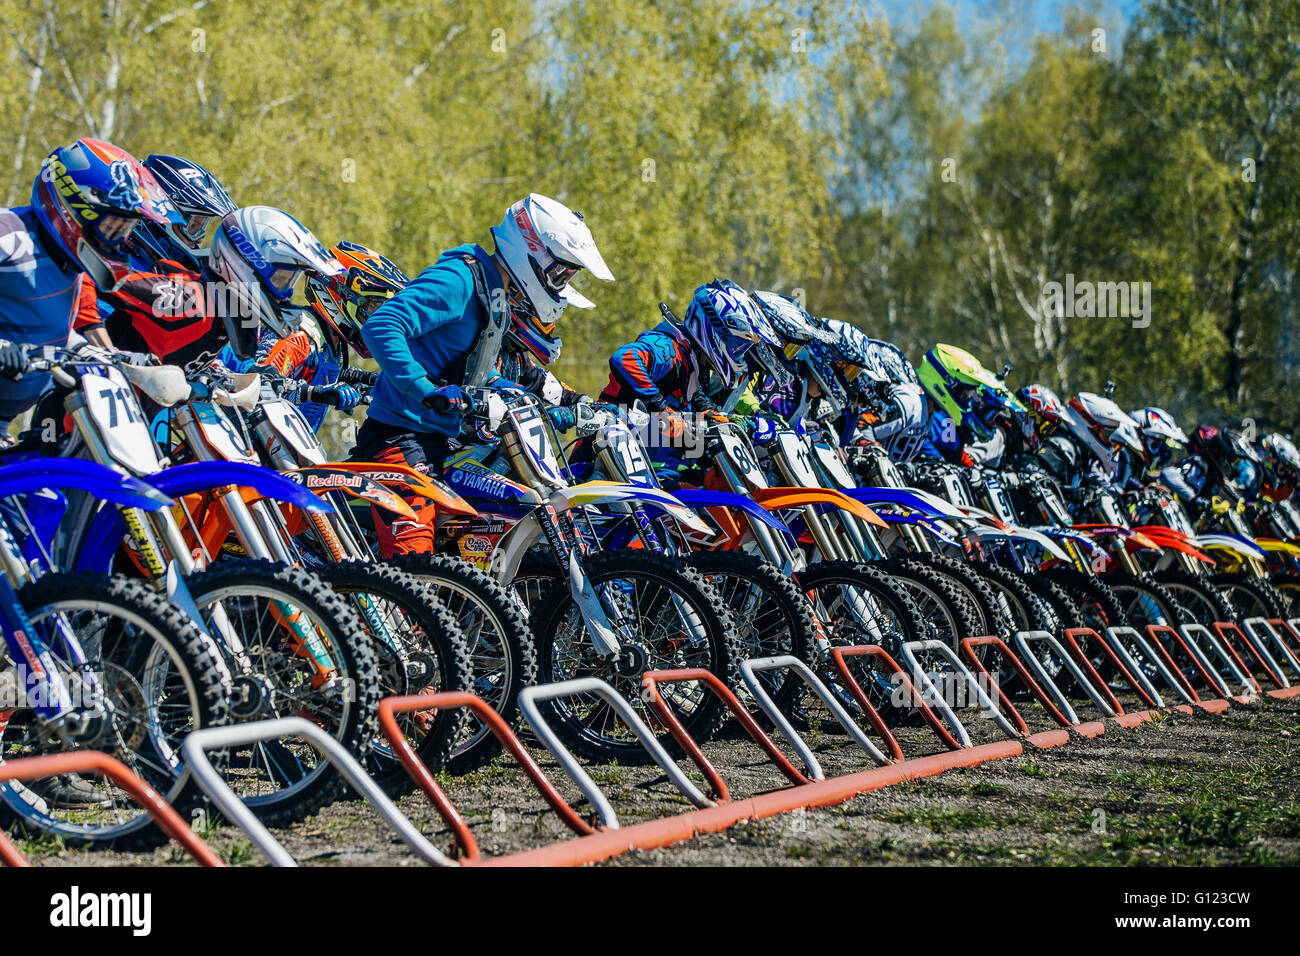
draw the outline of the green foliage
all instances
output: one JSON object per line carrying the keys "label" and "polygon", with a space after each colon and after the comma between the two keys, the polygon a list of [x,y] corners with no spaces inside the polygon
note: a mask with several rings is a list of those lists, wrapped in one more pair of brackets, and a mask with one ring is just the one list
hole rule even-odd
{"label": "green foliage", "polygon": [[[0,181],[6,203],[21,204],[46,152],[83,134],[111,139],[136,153],[177,152],[210,166],[240,202],[286,207],[329,244],[346,237],[378,249],[415,274],[451,244],[482,240],[510,203],[534,189],[584,211],[618,281],[584,284],[598,309],[566,314],[560,373],[588,392],[602,387],[610,350],[657,320],[660,299],[679,309],[697,284],[718,275],[802,295],[815,312],[848,318],[918,357],[938,340],[968,345],[988,363],[1012,362],[1017,384],[1038,380],[1070,392],[1117,379],[1122,405],[1163,404],[1189,420],[1254,414],[1262,425],[1294,430],[1296,259],[1300,251],[1296,64],[1297,0],[1148,0],[1120,46],[1117,24],[1074,10],[1059,31],[1029,38],[1021,18],[979,21],[937,5],[901,34],[857,5],[783,0],[570,0],[421,3],[163,0],[0,0],[0,106],[9,118],[0,135],[11,165]],[[1066,318],[1043,307],[1043,284],[1065,278],[1151,283],[1152,325],[1136,329],[1124,318]],[[1106,48],[1097,47],[1097,27],[1109,28]]]}

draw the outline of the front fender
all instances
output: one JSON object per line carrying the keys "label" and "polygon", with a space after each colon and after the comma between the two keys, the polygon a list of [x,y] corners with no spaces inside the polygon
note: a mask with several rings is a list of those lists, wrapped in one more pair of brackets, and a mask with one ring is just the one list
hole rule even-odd
{"label": "front fender", "polygon": [[1281,553],[1296,556],[1300,556],[1300,546],[1279,539],[1269,538],[1255,538],[1256,544],[1262,549],[1267,552]]}
{"label": "front fender", "polygon": [[774,487],[753,490],[754,500],[768,510],[785,510],[799,508],[809,505],[829,505],[843,510],[868,523],[883,528],[889,527],[871,508],[840,491],[822,488],[800,487]]}
{"label": "front fender", "polygon": [[418,521],[417,515],[406,502],[378,481],[373,480],[363,473],[326,467],[311,467],[292,470],[284,473],[285,477],[301,485],[318,496],[324,496],[336,491],[366,501],[401,518],[412,521]]}
{"label": "front fender", "polygon": [[1229,552],[1235,555],[1266,560],[1266,554],[1252,542],[1235,535],[1216,533],[1198,534],[1198,541],[1202,547],[1208,551],[1220,550]]}
{"label": "front fender", "polygon": [[588,505],[623,503],[634,501],[641,502],[667,514],[674,519],[697,533],[704,534],[711,533],[713,529],[701,520],[681,500],[661,489],[638,485],[601,481],[593,481],[556,490],[549,498],[550,503],[558,512]]}
{"label": "front fender", "polygon": [[148,477],[148,483],[174,498],[233,485],[252,489],[262,497],[292,505],[304,511],[325,514],[333,513],[335,509],[329,502],[319,498],[298,483],[268,468],[244,463],[215,461],[189,463],[168,468]]}
{"label": "front fender", "polygon": [[100,500],[148,511],[156,511],[173,503],[168,495],[140,479],[118,472],[92,461],[64,458],[35,458],[0,467],[0,497],[27,494],[46,489],[61,491],[73,489],[88,492]]}
{"label": "front fender", "polygon": [[1189,555],[1207,564],[1215,565],[1215,559],[1196,545],[1195,540],[1176,529],[1158,525],[1152,525],[1136,527],[1134,530],[1142,533],[1161,547],[1178,551]]}
{"label": "front fender", "polygon": [[692,508],[725,507],[742,511],[749,517],[770,527],[779,532],[790,534],[789,529],[783,522],[748,498],[734,493],[704,489],[687,489],[683,488],[674,493],[676,498],[685,505]]}
{"label": "front fender", "polygon": [[1092,557],[1103,557],[1107,563],[1111,560],[1111,556],[1086,533],[1069,528],[1062,528],[1053,527],[1039,529],[1044,534],[1054,539],[1074,541],[1084,547]]}
{"label": "front fender", "polygon": [[1071,560],[1068,554],[1048,537],[1040,532],[1025,527],[1008,525],[999,521],[996,526],[975,529],[970,533],[974,536],[993,539],[1000,538],[1026,541],[1036,544],[1057,559],[1067,563]]}
{"label": "front fender", "polygon": [[1076,530],[1095,536],[1114,536],[1123,540],[1125,546],[1133,550],[1139,549],[1154,550],[1163,550],[1160,544],[1141,531],[1114,524],[1093,524],[1085,523],[1072,526]]}
{"label": "front fender", "polygon": [[869,506],[888,505],[901,506],[933,518],[963,519],[965,515],[953,505],[940,497],[918,489],[905,489],[869,486],[843,490],[845,494]]}
{"label": "front fender", "polygon": [[943,544],[954,547],[960,547],[960,542],[945,532],[946,531],[927,515],[882,509],[875,512],[879,518],[888,524],[898,524],[918,526],[926,531]]}
{"label": "front fender", "polygon": [[[233,485],[252,489],[262,496],[287,503],[303,510],[319,513],[333,513],[333,506],[293,481],[267,468],[236,462],[195,462],[171,467],[147,477],[147,483],[163,494],[176,498]],[[117,508],[101,508],[94,516],[75,559],[74,570],[107,573],[111,568],[113,557],[127,532],[126,524]]]}
{"label": "front fender", "polygon": [[440,514],[456,514],[475,517],[480,513],[448,485],[435,477],[421,472],[405,464],[343,461],[322,463],[321,467],[360,473],[381,484],[406,489],[434,502]]}

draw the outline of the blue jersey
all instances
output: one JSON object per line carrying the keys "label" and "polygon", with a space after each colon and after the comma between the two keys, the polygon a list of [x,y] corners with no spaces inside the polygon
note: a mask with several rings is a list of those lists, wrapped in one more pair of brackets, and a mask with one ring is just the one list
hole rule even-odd
{"label": "blue jersey", "polygon": [[[24,346],[66,346],[78,310],[93,305],[93,287],[88,276],[70,264],[65,264],[53,257],[42,241],[42,234],[31,206],[0,210],[0,337]],[[6,423],[32,406],[48,385],[49,375],[30,374],[17,381],[0,380],[0,419]]]}
{"label": "blue jersey", "polygon": [[610,358],[610,380],[601,396],[602,400],[629,406],[639,398],[651,412],[670,408],[681,411],[693,408],[700,391],[700,376],[691,344],[682,331],[666,320],[655,327],[640,334],[636,340],[617,349]]}
{"label": "blue jersey", "polygon": [[372,392],[368,416],[380,422],[420,432],[454,436],[460,432],[461,416],[455,413],[437,414],[425,407],[423,400],[442,384],[461,384],[467,359],[490,319],[487,306],[479,296],[467,257],[477,260],[488,286],[487,295],[502,295],[503,283],[494,259],[475,243],[449,249],[372,314],[363,327],[362,335],[382,374]]}

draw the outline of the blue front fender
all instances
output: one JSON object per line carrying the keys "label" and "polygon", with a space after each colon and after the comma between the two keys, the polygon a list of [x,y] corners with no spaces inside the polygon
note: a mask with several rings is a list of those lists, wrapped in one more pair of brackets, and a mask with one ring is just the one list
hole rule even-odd
{"label": "blue front fender", "polygon": [[171,467],[145,479],[157,489],[174,498],[232,485],[251,488],[266,498],[290,504],[305,511],[317,513],[333,513],[335,509],[331,504],[280,473],[261,466],[237,462],[197,462]]}
{"label": "blue front fender", "polygon": [[931,518],[951,518],[962,517],[955,508],[945,511],[930,500],[909,490],[890,487],[873,487],[846,489],[842,492],[855,500],[869,506],[892,505],[904,507]]}
{"label": "blue front fender", "polygon": [[961,543],[945,532],[943,528],[938,525],[926,515],[915,513],[903,513],[886,509],[875,509],[875,513],[884,521],[891,524],[902,524],[919,526],[945,545],[956,547],[960,547]]}
{"label": "blue front fender", "polygon": [[790,530],[783,522],[748,498],[729,492],[700,489],[679,489],[671,494],[690,508],[725,507],[736,508],[743,511],[750,517],[780,532],[790,534]]}
{"label": "blue front fender", "polygon": [[97,499],[149,511],[159,510],[172,502],[166,493],[139,479],[115,471],[92,461],[63,458],[34,458],[3,466],[0,470],[0,497],[28,494],[45,489],[60,491],[72,489],[89,492]]}

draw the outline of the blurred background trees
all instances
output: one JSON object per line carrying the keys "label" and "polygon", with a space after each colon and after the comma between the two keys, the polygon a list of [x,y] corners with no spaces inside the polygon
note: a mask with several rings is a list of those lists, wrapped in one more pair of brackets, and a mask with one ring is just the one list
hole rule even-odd
{"label": "blurred background trees", "polygon": [[[844,318],[901,345],[914,360],[938,340],[968,346],[992,368],[1011,362],[1015,386],[1038,380],[1068,393],[1116,380],[1121,405],[1163,404],[1189,424],[1254,417],[1260,427],[1297,431],[1297,256],[1300,251],[1300,0],[1149,0],[1112,8],[1050,8],[1023,2],[859,5],[825,0],[487,0],[281,3],[270,0],[0,0],[1,140],[10,161],[0,183],[6,204],[24,204],[41,159],[55,146],[87,134],[111,139],[141,156],[157,150],[193,157],[220,175],[237,202],[281,205],[330,244],[345,237],[383,251],[413,275],[456,242],[482,241],[510,203],[535,189],[585,212],[618,282],[585,284],[598,309],[566,314],[560,372],[590,392],[602,387],[610,350],[657,320],[660,299],[680,310],[696,284],[717,276],[800,295],[812,312]],[[1090,282],[1150,282],[1152,311],[1149,328],[1122,318],[1065,317],[1044,304],[1043,286],[1071,275]]]}

